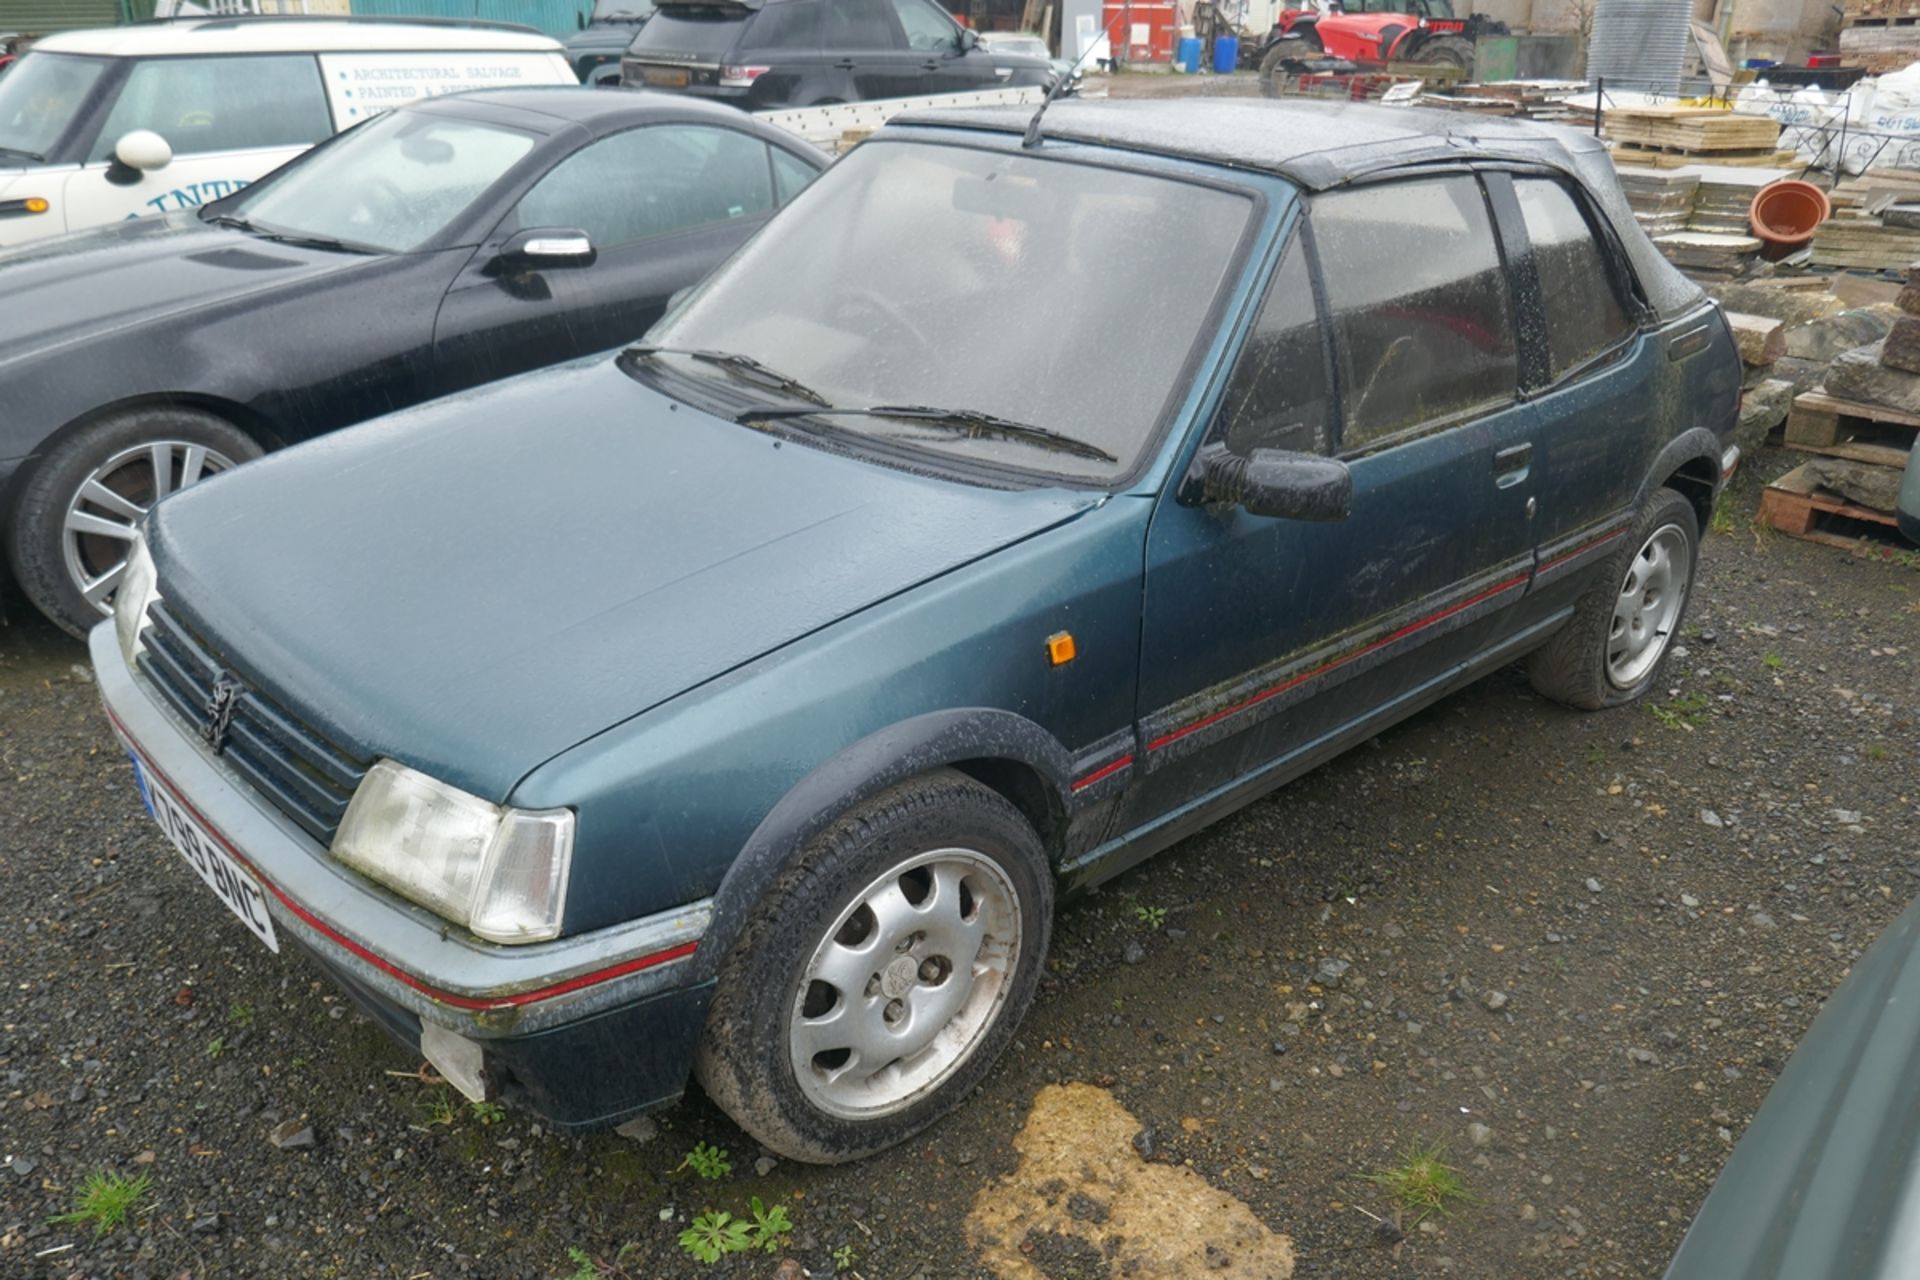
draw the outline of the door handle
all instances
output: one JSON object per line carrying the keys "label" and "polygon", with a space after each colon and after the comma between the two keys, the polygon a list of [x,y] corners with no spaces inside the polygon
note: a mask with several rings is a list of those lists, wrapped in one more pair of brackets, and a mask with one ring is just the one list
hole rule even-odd
{"label": "door handle", "polygon": [[1493,470],[1498,488],[1506,488],[1525,480],[1530,470],[1530,464],[1533,447],[1531,443],[1523,443],[1498,450],[1493,455]]}
{"label": "door handle", "polygon": [[857,64],[851,59],[844,59],[833,64],[835,69],[846,70],[854,70]]}

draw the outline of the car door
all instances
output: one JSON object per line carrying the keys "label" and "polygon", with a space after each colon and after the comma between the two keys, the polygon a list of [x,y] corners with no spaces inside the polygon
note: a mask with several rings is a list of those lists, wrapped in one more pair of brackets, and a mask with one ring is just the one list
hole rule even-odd
{"label": "car door", "polygon": [[[81,168],[64,180],[64,205],[68,230],[76,230],[133,216],[192,208],[232,193],[332,134],[332,120],[315,57],[309,53],[149,58],[137,61],[128,71]],[[126,134],[144,129],[161,135],[174,154],[166,166],[142,173],[113,163],[115,147]]]}
{"label": "car door", "polygon": [[907,49],[888,0],[822,0],[821,39],[824,71],[846,77],[855,101],[903,96],[913,91],[901,87],[913,83],[913,74],[926,56]]}
{"label": "car door", "polygon": [[1494,190],[1510,180],[1515,218],[1526,248],[1514,276],[1522,298],[1538,298],[1539,321],[1522,327],[1538,337],[1531,408],[1537,419],[1534,466],[1538,508],[1534,523],[1540,566],[1528,612],[1543,615],[1564,607],[1585,580],[1582,570],[1614,549],[1632,519],[1631,507],[1650,455],[1658,447],[1655,384],[1662,353],[1641,336],[1631,308],[1630,275],[1576,188],[1556,176],[1518,174],[1489,176]]}
{"label": "car door", "polygon": [[1459,174],[1376,184],[1316,196],[1272,277],[1263,306],[1237,360],[1206,443],[1244,455],[1257,447],[1330,454],[1346,462],[1352,481],[1351,515],[1326,524],[1259,517],[1237,507],[1209,507],[1186,485],[1161,497],[1149,535],[1137,722],[1145,769],[1123,821],[1141,827],[1251,775],[1313,760],[1390,716],[1504,637],[1532,566],[1523,473],[1502,470],[1502,453],[1522,442],[1530,420],[1518,397],[1518,345],[1503,261],[1477,178]]}
{"label": "car door", "polygon": [[[660,317],[673,293],[699,281],[812,175],[812,166],[750,133],[712,125],[654,123],[594,141],[564,159],[536,182],[457,279],[441,308],[435,338],[437,375],[444,392],[635,341]],[[594,247],[593,261],[538,267],[514,263],[501,256],[507,241],[522,231],[540,228],[582,230]]]}

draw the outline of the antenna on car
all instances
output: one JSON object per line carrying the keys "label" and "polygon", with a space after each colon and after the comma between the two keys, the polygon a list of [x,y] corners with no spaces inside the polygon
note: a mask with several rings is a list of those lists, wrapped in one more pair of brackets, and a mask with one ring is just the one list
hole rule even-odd
{"label": "antenna on car", "polygon": [[[1042,142],[1041,123],[1046,110],[1073,80],[1089,56],[1098,46],[1099,42],[1097,38],[1088,43],[1087,47],[1069,69],[1057,79],[1030,120],[1023,137],[1022,149],[1033,149]],[[1112,31],[1126,16],[1120,13],[1102,34],[1106,37],[1111,50]]]}

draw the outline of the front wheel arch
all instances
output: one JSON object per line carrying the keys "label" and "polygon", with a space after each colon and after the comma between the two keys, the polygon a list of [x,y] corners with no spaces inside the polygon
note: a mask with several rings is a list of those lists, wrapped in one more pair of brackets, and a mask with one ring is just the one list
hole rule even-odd
{"label": "front wheel arch", "polygon": [[1024,716],[997,708],[958,708],[916,716],[869,734],[815,767],[771,808],[737,855],[715,893],[710,927],[694,959],[696,982],[715,976],[767,887],[810,842],[848,810],[898,784],[946,768],[954,768],[1002,795],[1032,823],[1057,866],[1071,797],[1072,755],[1052,734]]}

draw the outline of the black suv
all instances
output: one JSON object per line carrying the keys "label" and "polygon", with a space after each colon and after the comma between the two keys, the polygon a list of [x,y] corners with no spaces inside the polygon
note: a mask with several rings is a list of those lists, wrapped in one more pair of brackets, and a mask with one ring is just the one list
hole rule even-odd
{"label": "black suv", "polygon": [[1054,73],[1047,59],[988,51],[933,0],[731,0],[725,3],[665,3],[637,33],[621,64],[623,86],[682,91],[754,109],[975,91],[999,87],[1050,86]]}

